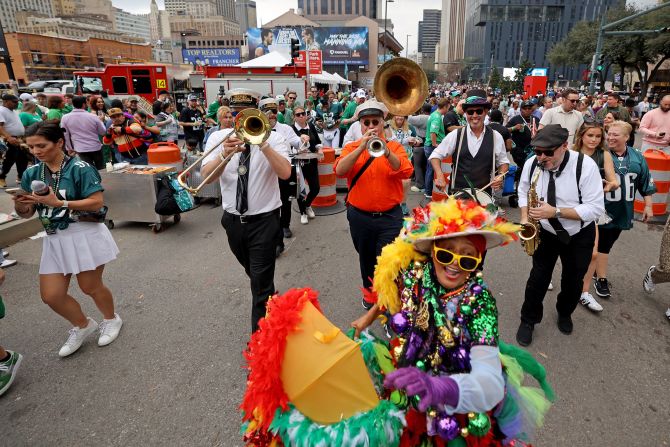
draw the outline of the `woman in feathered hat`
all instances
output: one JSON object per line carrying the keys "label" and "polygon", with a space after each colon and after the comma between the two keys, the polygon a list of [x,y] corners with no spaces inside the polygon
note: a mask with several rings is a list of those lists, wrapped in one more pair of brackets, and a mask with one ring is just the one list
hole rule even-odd
{"label": "woman in feathered hat", "polygon": [[502,446],[527,438],[531,427],[523,422],[531,420],[538,426],[549,404],[540,394],[520,387],[524,369],[536,377],[549,398],[554,398],[544,376],[544,369],[525,351],[499,343],[496,300],[484,282],[480,264],[486,250],[514,241],[519,227],[506,221],[475,203],[451,198],[444,202],[431,203],[428,207],[415,209],[398,238],[383,249],[375,271],[374,288],[379,301],[368,313],[351,324],[358,334],[384,313],[388,314],[390,326],[398,336],[391,343],[391,354],[398,369],[386,375],[385,384],[392,401],[407,405],[406,426],[399,445]]}

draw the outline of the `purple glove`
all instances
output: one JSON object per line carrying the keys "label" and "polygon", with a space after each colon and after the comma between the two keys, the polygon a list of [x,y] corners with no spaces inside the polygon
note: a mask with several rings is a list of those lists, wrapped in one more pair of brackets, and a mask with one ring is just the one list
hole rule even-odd
{"label": "purple glove", "polygon": [[392,372],[387,375],[384,382],[385,388],[392,388],[405,391],[408,396],[418,395],[420,399],[418,405],[418,409],[424,413],[429,407],[436,407],[439,405],[448,405],[455,408],[458,404],[459,396],[459,390],[458,385],[454,380],[447,376],[432,376],[414,367],[405,367]]}

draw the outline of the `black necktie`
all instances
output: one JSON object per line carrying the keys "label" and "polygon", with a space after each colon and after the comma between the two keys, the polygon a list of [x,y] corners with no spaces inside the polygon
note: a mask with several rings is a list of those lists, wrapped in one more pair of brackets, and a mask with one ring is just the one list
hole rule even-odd
{"label": "black necktie", "polygon": [[[570,239],[569,233],[564,229],[558,218],[554,217],[547,220],[556,232],[557,236],[562,243],[567,244],[569,243]],[[547,189],[547,203],[552,206],[556,207],[556,188],[554,176],[554,172],[549,171],[549,181]]]}
{"label": "black necktie", "polygon": [[236,209],[242,216],[248,209],[248,184],[250,161],[250,146],[246,145],[246,150],[240,153],[240,159],[238,169],[238,177],[236,195]]}

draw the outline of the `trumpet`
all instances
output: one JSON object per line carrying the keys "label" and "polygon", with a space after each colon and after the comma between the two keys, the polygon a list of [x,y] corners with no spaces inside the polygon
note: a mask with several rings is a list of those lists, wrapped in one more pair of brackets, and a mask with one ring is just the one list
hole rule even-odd
{"label": "trumpet", "polygon": [[[216,169],[209,174],[197,187],[191,187],[187,185],[186,178],[192,170],[201,163],[204,159],[233,135],[242,140],[247,144],[261,145],[269,138],[272,128],[267,117],[257,109],[249,108],[241,111],[236,115],[234,125],[234,130],[227,135],[223,140],[207,151],[192,164],[178,175],[177,180],[181,186],[195,196],[214,176]],[[232,152],[221,161],[221,165],[227,163],[233,156],[237,152]]]}
{"label": "trumpet", "polygon": [[384,140],[378,137],[373,137],[367,142],[366,148],[370,156],[374,158],[380,157],[385,155],[388,149],[386,144]]}

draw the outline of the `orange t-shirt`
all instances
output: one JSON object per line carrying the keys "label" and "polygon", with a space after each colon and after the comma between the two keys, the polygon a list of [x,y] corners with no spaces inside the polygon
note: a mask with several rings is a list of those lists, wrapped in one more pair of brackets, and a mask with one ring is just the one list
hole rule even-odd
{"label": "orange t-shirt", "polygon": [[[348,195],[348,202],[355,207],[364,211],[373,212],[387,211],[403,202],[403,191],[402,180],[409,179],[413,171],[413,168],[402,145],[395,141],[386,141],[387,147],[400,159],[400,166],[398,170],[393,170],[388,159],[383,156],[373,161],[363,174],[359,178],[354,188]],[[347,178],[347,185],[350,186],[352,180],[370,157],[367,150],[361,153],[351,170],[343,177]],[[347,144],[342,150],[340,157],[335,161],[335,170],[340,160],[358,148],[360,140]]]}

